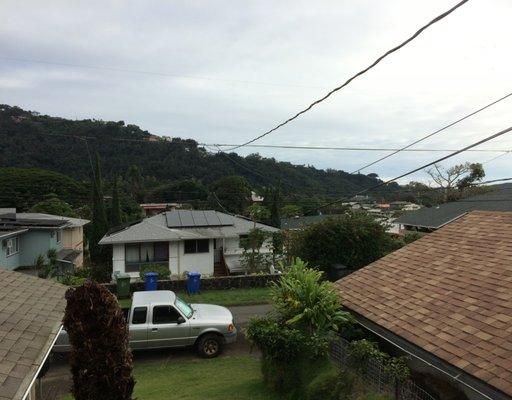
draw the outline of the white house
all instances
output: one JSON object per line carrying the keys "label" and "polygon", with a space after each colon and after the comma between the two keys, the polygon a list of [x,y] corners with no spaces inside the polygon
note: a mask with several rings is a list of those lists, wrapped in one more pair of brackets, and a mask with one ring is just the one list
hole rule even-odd
{"label": "white house", "polygon": [[[244,271],[239,261],[242,251],[240,244],[240,239],[245,237],[254,227],[254,223],[246,218],[235,216],[212,210],[173,210],[147,218],[138,223],[110,232],[101,239],[100,245],[113,245],[113,273],[127,273],[133,278],[138,277],[141,266],[148,264],[161,264],[169,267],[171,275],[179,275],[188,271],[196,271],[204,275],[223,275],[227,273],[235,273]],[[268,232],[275,232],[279,229],[265,225],[256,223],[256,227]],[[262,252],[271,252],[267,242],[263,247]]]}

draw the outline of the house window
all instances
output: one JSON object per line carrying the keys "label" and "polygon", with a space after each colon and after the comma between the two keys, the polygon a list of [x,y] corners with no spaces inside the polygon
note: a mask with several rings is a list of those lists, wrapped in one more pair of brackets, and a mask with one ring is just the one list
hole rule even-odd
{"label": "house window", "polygon": [[60,230],[56,230],[56,242],[59,243],[61,242],[62,238],[62,231]]}
{"label": "house window", "polygon": [[14,237],[6,240],[6,256],[10,256],[19,252],[19,247],[20,249],[19,242],[19,237]]}
{"label": "house window", "polygon": [[203,253],[208,253],[209,251],[209,239],[201,239],[199,240],[185,240],[184,247],[184,253],[186,254]]}
{"label": "house window", "polygon": [[125,250],[126,272],[138,272],[141,265],[155,263],[168,263],[169,257],[169,247],[168,242],[149,242],[147,243],[125,244]]}

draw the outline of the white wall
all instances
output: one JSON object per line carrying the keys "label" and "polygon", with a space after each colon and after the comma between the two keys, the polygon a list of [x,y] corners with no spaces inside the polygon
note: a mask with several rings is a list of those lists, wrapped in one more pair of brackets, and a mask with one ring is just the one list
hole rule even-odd
{"label": "white wall", "polygon": [[179,246],[178,250],[179,254],[179,271],[180,273],[193,271],[198,272],[205,276],[209,275],[213,275],[214,269],[213,239],[209,239],[209,253],[184,254],[184,241],[178,242]]}
{"label": "white wall", "polygon": [[[113,275],[115,276],[117,272],[124,274],[125,272],[125,244],[114,244],[113,247],[112,266],[113,264]],[[138,273],[129,273],[130,277],[134,277],[138,276]]]}

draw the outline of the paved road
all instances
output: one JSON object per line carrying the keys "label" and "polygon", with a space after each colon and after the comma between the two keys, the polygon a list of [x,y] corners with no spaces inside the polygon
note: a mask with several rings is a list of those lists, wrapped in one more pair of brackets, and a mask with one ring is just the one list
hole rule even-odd
{"label": "paved road", "polygon": [[248,322],[251,317],[259,315],[264,315],[271,311],[272,307],[267,304],[262,305],[240,306],[229,307],[234,317],[237,326],[244,326]]}
{"label": "paved road", "polygon": [[[222,356],[245,354],[259,355],[257,351],[253,350],[241,331],[245,326],[251,317],[259,315],[264,315],[271,311],[271,305],[252,305],[250,306],[239,306],[229,307],[234,317],[236,326],[239,330],[239,334],[237,342],[226,347]],[[59,356],[53,357],[49,371],[43,379],[43,399],[58,399],[67,393],[71,383],[71,377],[66,357]],[[141,351],[133,353],[135,364],[144,363],[165,363],[196,358],[197,356],[193,349],[187,348],[183,349],[164,349]]]}

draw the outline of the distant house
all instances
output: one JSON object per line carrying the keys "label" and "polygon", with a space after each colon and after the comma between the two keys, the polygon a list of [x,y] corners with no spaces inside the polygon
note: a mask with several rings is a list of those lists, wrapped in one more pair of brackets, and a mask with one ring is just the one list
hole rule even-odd
{"label": "distant house", "polygon": [[51,349],[61,328],[66,302],[64,297],[67,287],[51,280],[40,279],[29,275],[0,269],[0,400],[34,400],[40,397],[36,396],[37,379],[44,372]]}
{"label": "distant house", "polygon": [[147,217],[159,214],[160,213],[171,210],[182,208],[183,205],[180,203],[143,203],[145,204],[140,204],[140,208],[141,207],[143,211],[143,215]]}
{"label": "distant house", "polygon": [[84,247],[83,236],[83,226],[87,224],[88,220],[38,213],[17,213],[15,209],[0,209],[0,267],[12,270],[25,267],[32,267],[39,255],[46,257],[47,251],[54,248],[57,252],[57,259],[61,262],[79,267],[83,266],[83,251]]}
{"label": "distant house", "polygon": [[362,326],[378,337],[398,354],[406,355],[415,376],[437,399],[512,400],[512,212],[490,212],[474,211],[336,282],[344,306],[351,311]]}
{"label": "distant house", "polygon": [[[100,245],[113,245],[113,256],[112,260],[114,273],[126,273],[134,278],[139,276],[140,267],[150,264],[160,264],[169,268],[171,274],[179,275],[187,271],[197,271],[204,275],[222,275],[228,273],[237,273],[245,271],[240,263],[240,257],[243,252],[239,242],[254,228],[254,223],[246,218],[235,216],[212,210],[174,210],[153,216],[133,225],[113,230],[101,239]],[[258,223],[255,226],[268,232],[278,231],[278,229]],[[261,251],[270,252],[269,248],[266,244]]]}
{"label": "distant house", "polygon": [[426,232],[431,232],[458,218],[466,213],[477,210],[486,211],[512,211],[512,184],[495,185],[496,190],[483,194],[470,197],[457,201],[446,203],[433,207],[427,207],[414,211],[407,212],[394,221],[399,225],[401,232],[413,231]]}

